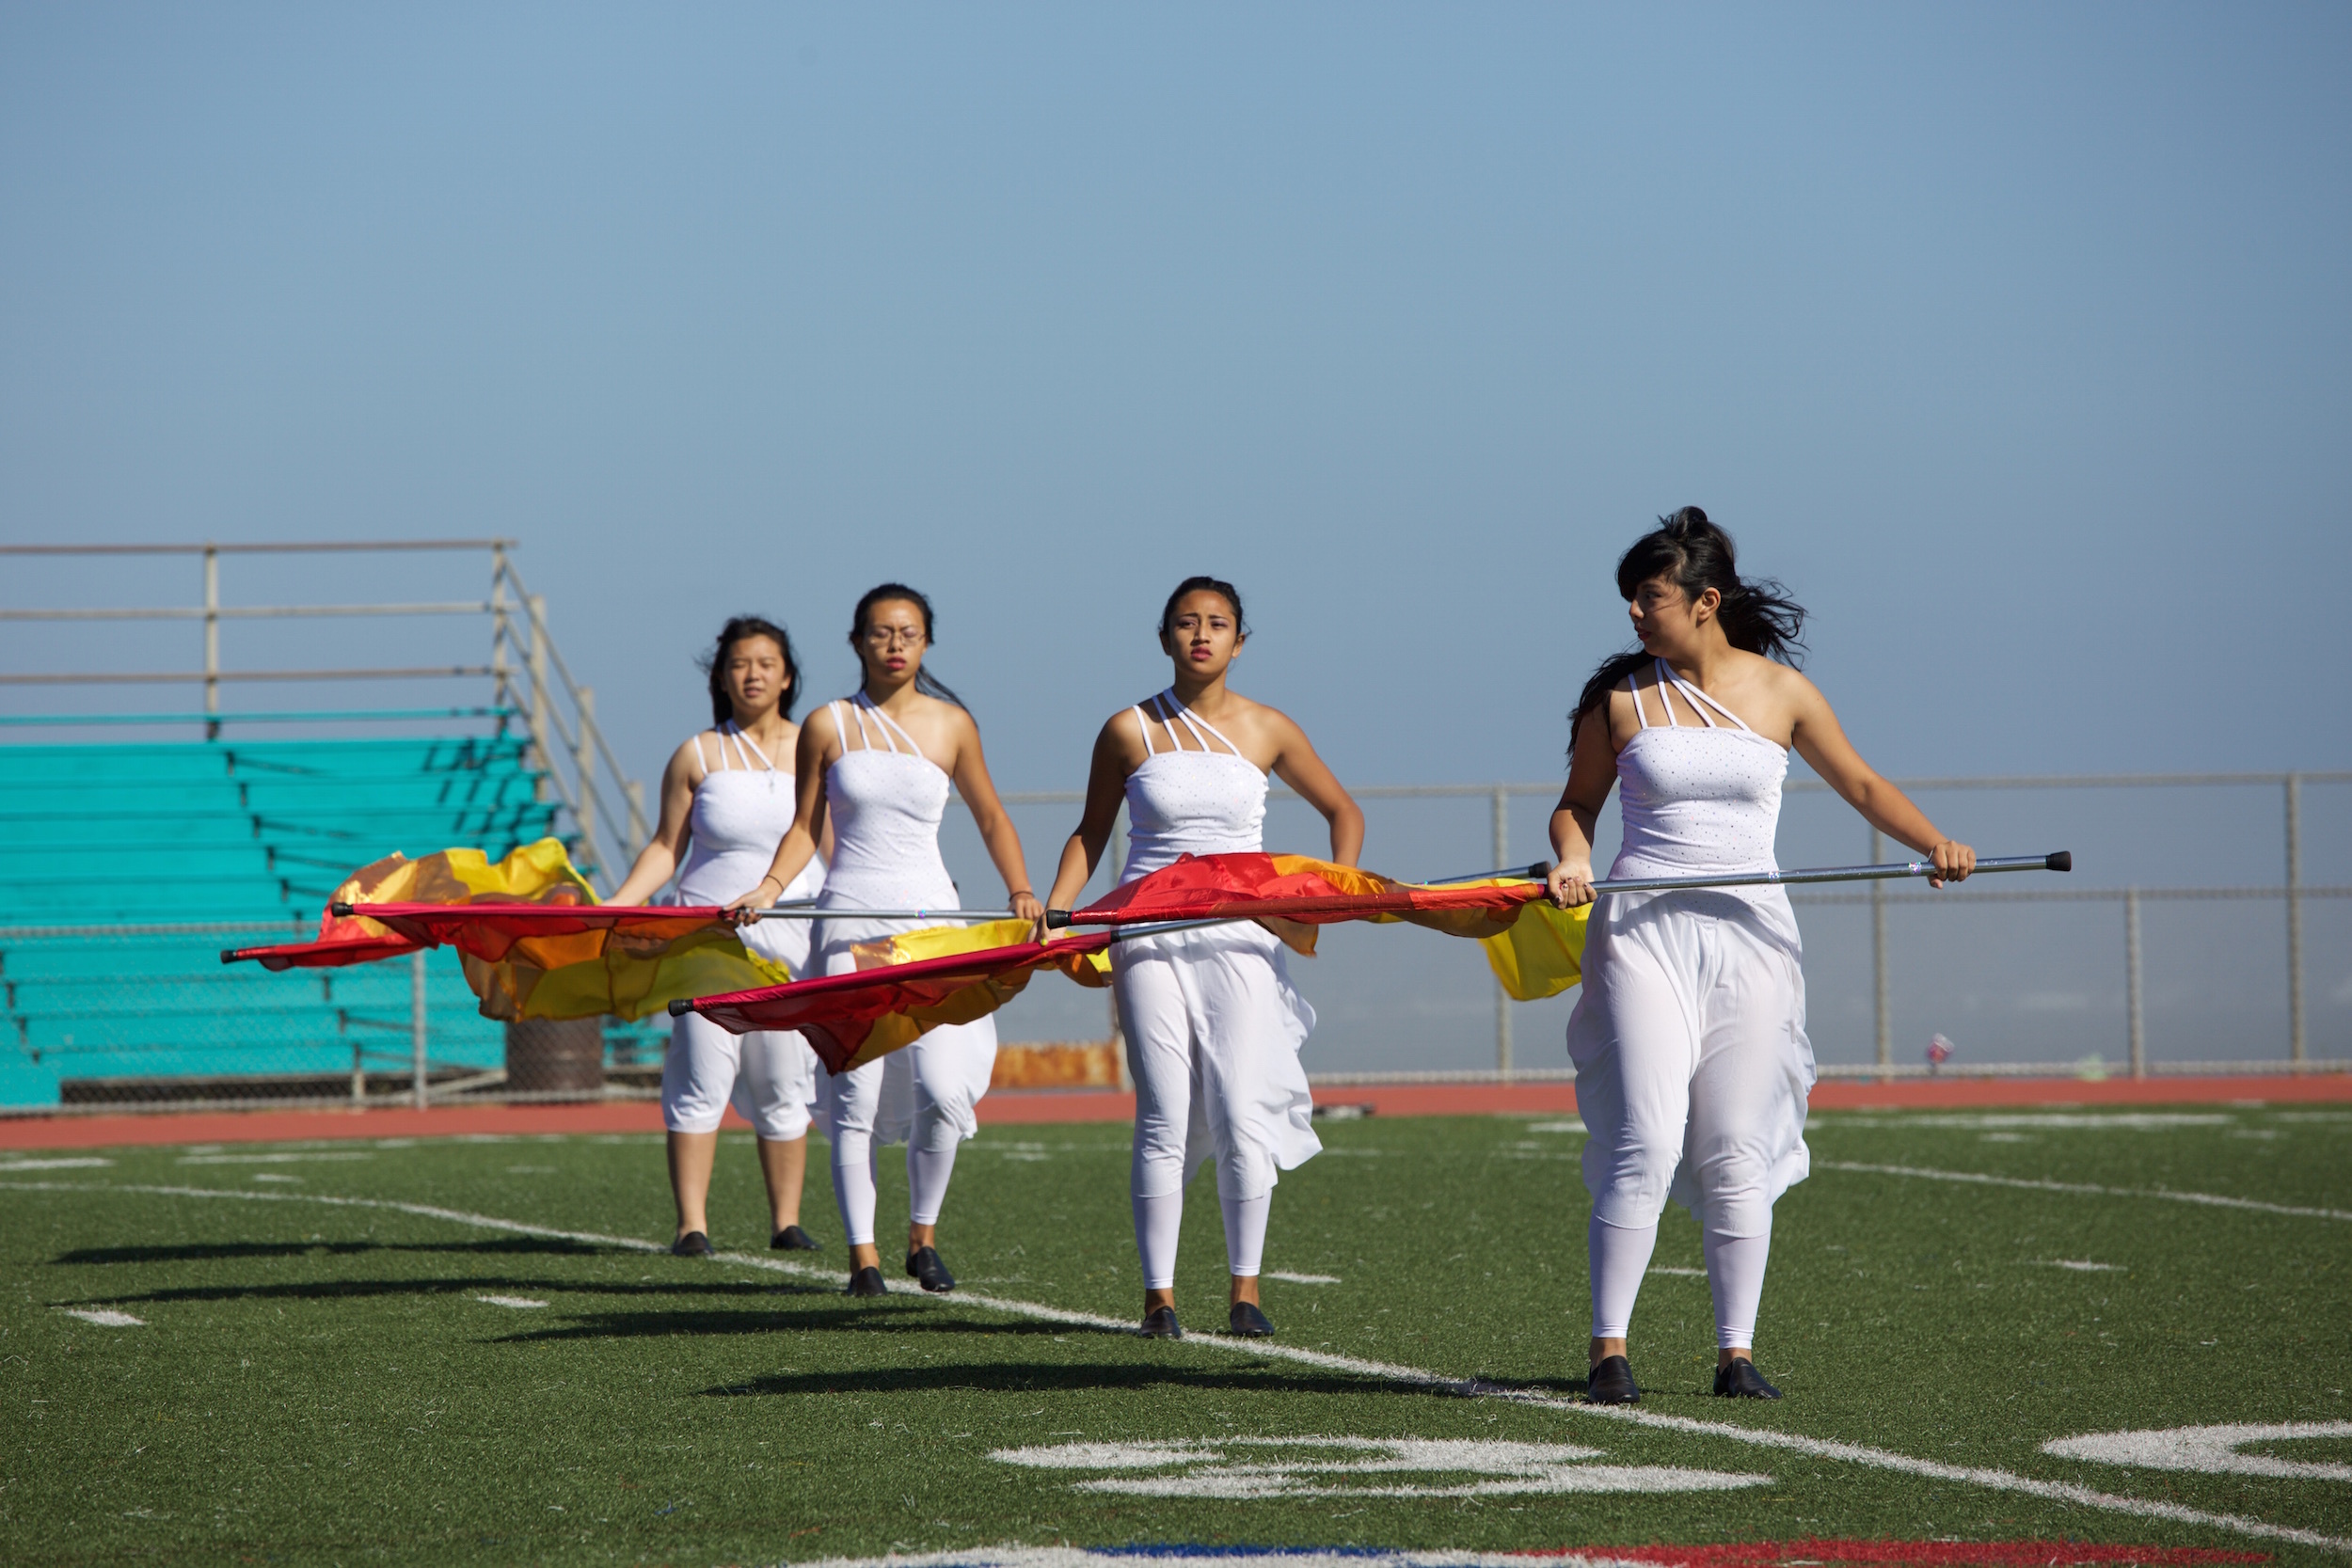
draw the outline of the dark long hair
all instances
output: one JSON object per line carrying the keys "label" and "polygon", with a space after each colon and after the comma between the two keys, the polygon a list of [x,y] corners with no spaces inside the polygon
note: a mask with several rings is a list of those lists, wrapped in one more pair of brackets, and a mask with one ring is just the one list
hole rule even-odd
{"label": "dark long hair", "polygon": [[[1660,520],[1660,527],[1638,539],[1622,556],[1615,571],[1619,594],[1630,604],[1645,582],[1670,576],[1687,597],[1694,600],[1710,587],[1722,595],[1717,617],[1731,646],[1798,667],[1805,651],[1802,634],[1806,613],[1775,578],[1747,579],[1738,574],[1733,540],[1698,507],[1689,505]],[[1570,719],[1571,747],[1588,711],[1606,703],[1611,689],[1651,663],[1651,656],[1637,647],[1606,659],[1585,683]]]}
{"label": "dark long hair", "polygon": [[1226,598],[1233,612],[1237,637],[1247,637],[1248,633],[1242,599],[1238,590],[1232,583],[1207,576],[1192,576],[1181,582],[1166,601],[1159,624],[1159,636],[1165,650],[1178,606],[1186,595],[1196,592],[1213,592]]}
{"label": "dark long hair", "polygon": [[[875,604],[896,600],[912,603],[917,608],[922,618],[927,649],[935,644],[933,607],[923,594],[899,582],[886,582],[868,590],[857,603],[848,641],[863,659],[863,644],[869,612]],[[926,664],[918,666],[915,685],[917,691],[965,708],[966,705],[954,690],[931,675]]]}
{"label": "dark long hair", "polygon": [[724,673],[734,643],[761,636],[774,641],[781,650],[787,680],[779,704],[780,714],[788,720],[800,692],[800,672],[790,636],[782,626],[761,616],[739,615],[730,618],[719,633],[713,651],[698,657],[696,662],[707,675],[715,726],[723,726],[733,718],[733,704],[725,687]]}

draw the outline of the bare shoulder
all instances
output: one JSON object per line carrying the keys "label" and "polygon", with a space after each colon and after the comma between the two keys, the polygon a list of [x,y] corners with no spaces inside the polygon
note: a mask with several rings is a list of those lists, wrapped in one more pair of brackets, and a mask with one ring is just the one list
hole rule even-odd
{"label": "bare shoulder", "polygon": [[691,784],[698,784],[707,771],[706,748],[716,741],[716,730],[705,730],[685,741],[675,751],[665,769],[666,775],[674,780],[681,778]]}

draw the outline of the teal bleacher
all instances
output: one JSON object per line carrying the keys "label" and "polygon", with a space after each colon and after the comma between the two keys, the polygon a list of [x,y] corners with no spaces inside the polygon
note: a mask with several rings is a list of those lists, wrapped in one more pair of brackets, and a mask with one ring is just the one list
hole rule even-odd
{"label": "teal bleacher", "polygon": [[[556,809],[518,738],[493,737],[0,746],[0,993],[8,1031],[0,1040],[0,1107],[162,1100],[309,1098],[348,1090],[357,1045],[364,1072],[387,1085],[408,1078],[411,970],[407,960],[282,974],[218,961],[221,948],[302,939],[313,932],[330,891],[358,868],[397,849],[413,857],[462,845],[498,855],[554,832]],[[453,955],[437,951],[427,958],[429,1050],[437,1075],[501,1061],[502,1031],[479,1016]],[[175,933],[95,930],[186,923],[236,928]]]}

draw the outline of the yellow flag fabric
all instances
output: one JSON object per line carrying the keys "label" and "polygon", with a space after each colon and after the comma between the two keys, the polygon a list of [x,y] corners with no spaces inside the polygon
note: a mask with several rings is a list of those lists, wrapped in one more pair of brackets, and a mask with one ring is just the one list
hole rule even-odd
{"label": "yellow flag fabric", "polygon": [[[494,962],[460,948],[461,964],[485,1017],[505,1021],[612,1016],[628,1022],[663,1011],[672,1000],[787,983],[789,968],[748,951],[731,927],[715,923],[684,930],[602,929],[516,937]],[[516,848],[495,863],[477,848],[451,848],[412,862],[397,853],[364,868],[334,892],[334,904],[595,905],[597,896],[555,838]],[[390,934],[380,923],[358,916],[329,916],[339,934]]]}
{"label": "yellow flag fabric", "polygon": [[1581,982],[1581,964],[1591,905],[1562,911],[1541,898],[1522,906],[1509,930],[1484,938],[1481,942],[1492,971],[1508,994],[1519,1001],[1535,1001],[1557,994]]}

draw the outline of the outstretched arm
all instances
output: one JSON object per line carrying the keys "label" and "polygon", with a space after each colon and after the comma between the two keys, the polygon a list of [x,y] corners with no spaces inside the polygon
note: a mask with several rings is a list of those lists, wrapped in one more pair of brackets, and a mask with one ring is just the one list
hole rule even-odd
{"label": "outstretched arm", "polygon": [[1360,809],[1315,751],[1302,729],[1286,716],[1276,713],[1280,748],[1272,771],[1325,816],[1329,827],[1331,861],[1352,867],[1358,863],[1364,836],[1364,819]]}
{"label": "outstretched arm", "polygon": [[995,791],[985,762],[977,725],[963,716],[953,774],[954,783],[970,809],[983,843],[1005,882],[1014,915],[1034,923],[1041,920],[1043,907],[1033,895],[1018,833]]}
{"label": "outstretched arm", "polygon": [[603,903],[612,906],[640,907],[675,876],[691,834],[690,825],[696,760],[694,741],[681,745],[667,766],[662,779],[658,823],[651,838],[640,853],[624,880]]}
{"label": "outstretched arm", "polygon": [[[1099,864],[1114,828],[1124,795],[1126,767],[1111,724],[1106,724],[1095,742],[1081,821],[1065,844],[1045,907],[1052,909],[1071,909]],[[1037,940],[1045,940],[1041,927]]]}
{"label": "outstretched arm", "polygon": [[1947,837],[1905,794],[1871,768],[1847,738],[1830,705],[1812,683],[1791,673],[1800,688],[1792,746],[1824,781],[1877,829],[1915,850],[1928,854],[1935,868],[1930,886],[1963,880],[1974,869],[1976,858],[1972,847]]}

